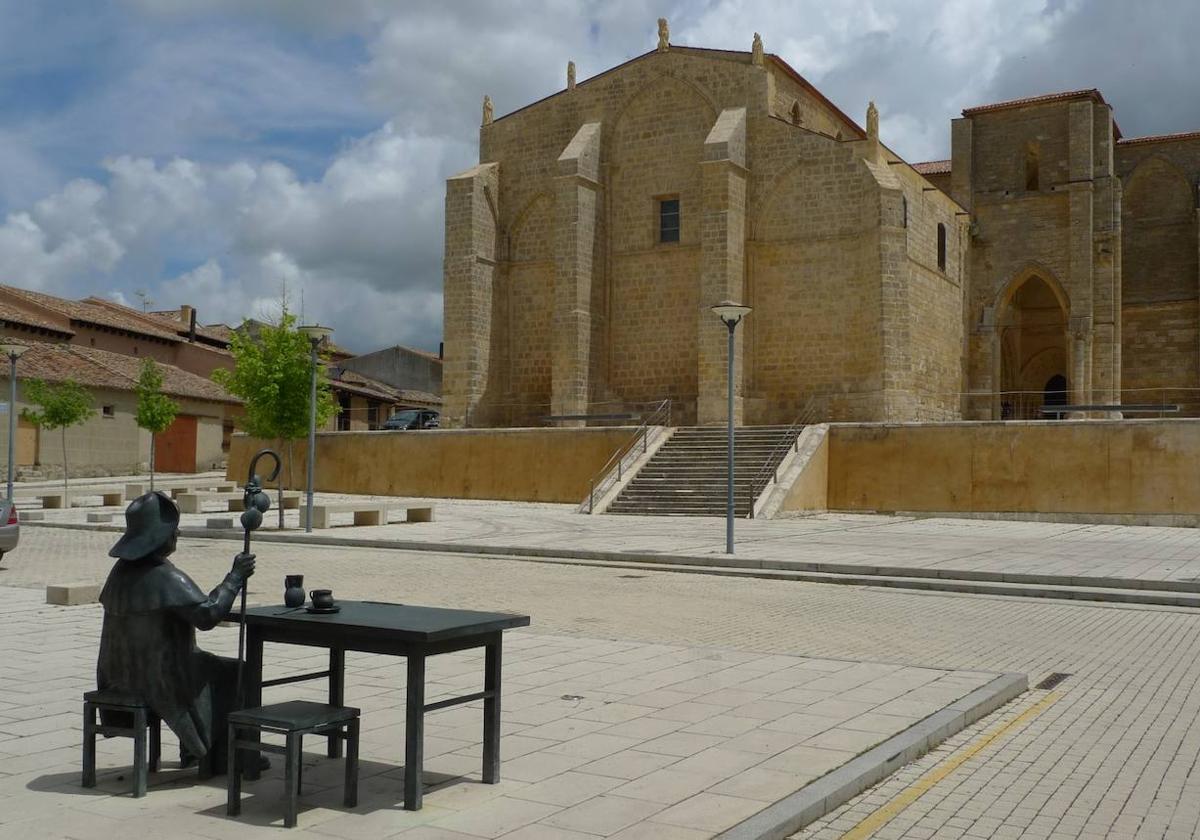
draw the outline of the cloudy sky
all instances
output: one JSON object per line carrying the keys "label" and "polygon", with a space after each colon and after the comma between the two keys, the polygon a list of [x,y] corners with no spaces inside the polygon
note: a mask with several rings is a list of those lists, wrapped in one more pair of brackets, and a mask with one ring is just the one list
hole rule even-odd
{"label": "cloudy sky", "polygon": [[306,318],[335,326],[337,342],[360,351],[399,342],[435,350],[440,339],[443,179],[475,162],[480,98],[489,92],[499,115],[562,88],[568,58],[576,61],[580,80],[655,46],[657,16],[669,17],[673,43],[748,50],[753,31],[847,112],[860,118],[869,98],[878,102],[883,140],[912,162],[948,156],[950,119],[965,107],[1013,97],[1094,86],[1103,90],[1126,137],[1200,128],[1194,61],[1200,6],[1196,0],[696,0],[45,0],[0,0],[0,282],[72,297],[99,293],[140,307],[139,291],[162,310],[191,302],[205,324],[267,314],[283,289]]}

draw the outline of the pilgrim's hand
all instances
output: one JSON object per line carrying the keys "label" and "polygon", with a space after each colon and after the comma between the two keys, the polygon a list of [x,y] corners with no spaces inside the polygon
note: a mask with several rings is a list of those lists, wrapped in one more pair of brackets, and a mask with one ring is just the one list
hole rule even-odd
{"label": "pilgrim's hand", "polygon": [[234,560],[232,569],[232,573],[237,576],[243,581],[247,580],[255,572],[255,565],[256,555],[249,553],[239,553]]}

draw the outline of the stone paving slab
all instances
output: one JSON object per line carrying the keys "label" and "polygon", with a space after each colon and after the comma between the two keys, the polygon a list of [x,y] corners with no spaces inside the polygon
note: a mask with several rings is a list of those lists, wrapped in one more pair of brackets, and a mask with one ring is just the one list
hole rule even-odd
{"label": "stone paving slab", "polygon": [[[787,563],[868,572],[890,569],[946,577],[967,573],[1007,580],[1066,580],[1084,584],[1095,579],[1109,579],[1123,587],[1152,588],[1165,586],[1200,589],[1200,529],[964,519],[925,519],[849,514],[831,514],[775,520],[738,520],[736,562],[755,564]],[[360,497],[317,493],[318,501],[338,502],[358,498],[434,506],[437,521],[426,523],[394,523],[384,526],[353,526],[351,514],[334,515],[335,528],[306,537],[325,541],[368,540],[427,550],[484,548],[490,551],[529,550],[574,557],[620,552],[632,560],[681,555],[716,564],[729,560],[724,553],[724,520],[710,517],[650,517],[576,514],[570,505],[414,498]],[[45,511],[47,523],[85,523],[82,511]],[[295,511],[286,511],[287,539],[306,539]],[[205,529],[205,515],[183,515],[184,528]],[[269,512],[263,534],[272,533],[278,513]]]}
{"label": "stone paving slab", "polygon": [[[480,783],[481,704],[446,709],[427,716],[425,808],[416,814],[401,810],[404,666],[398,658],[353,653],[347,656],[347,701],[364,709],[360,806],[352,812],[340,808],[341,763],[318,755],[319,738],[306,754],[299,837],[363,837],[711,837],[742,822],[901,733],[954,712],[954,704],[996,680],[994,673],[749,652],[719,648],[560,636],[532,630],[506,634],[501,784]],[[103,837],[130,835],[185,837],[274,836],[282,820],[280,762],[261,781],[246,784],[242,818],[225,818],[223,781],[198,783],[192,770],[177,770],[175,739],[164,730],[164,771],[153,775],[147,798],[128,797],[130,740],[102,740],[98,746],[98,787],[80,788],[81,694],[92,686],[101,612],[96,606],[58,607],[44,605],[36,591],[0,587],[0,620],[8,677],[0,687],[0,836]],[[432,658],[427,691],[431,702],[477,685],[482,674],[480,651]],[[267,677],[321,668],[323,651],[267,645]],[[237,629],[224,626],[202,636],[205,648],[229,655],[236,649]],[[315,682],[271,689],[279,697],[322,699],[324,686]]]}

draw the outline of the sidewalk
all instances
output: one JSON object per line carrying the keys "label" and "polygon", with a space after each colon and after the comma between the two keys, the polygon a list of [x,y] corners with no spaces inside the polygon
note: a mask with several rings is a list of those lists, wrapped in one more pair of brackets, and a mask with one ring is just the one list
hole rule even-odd
{"label": "sidewalk", "polygon": [[[404,665],[398,658],[361,654],[347,656],[346,701],[364,710],[359,807],[350,812],[341,807],[341,762],[324,758],[321,738],[306,753],[298,837],[504,838],[577,837],[706,839],[755,817],[774,824],[816,801],[822,814],[1023,690],[1024,677],[687,646],[558,636],[527,630],[506,634],[501,784],[484,786],[479,778],[481,718],[480,703],[430,713],[426,725],[425,808],[415,813],[402,810]],[[174,736],[164,731],[163,764],[144,799],[129,797],[130,740],[112,739],[98,743],[98,787],[84,790],[79,783],[81,697],[92,685],[102,611],[97,607],[46,607],[37,591],[0,588],[0,636],[5,640],[7,677],[0,699],[0,836],[78,838],[280,836],[282,783],[279,761],[262,780],[245,785],[242,817],[225,817],[223,778],[198,783],[193,770],[178,770]],[[479,652],[439,656],[430,661],[429,701],[457,694],[480,679]],[[268,647],[267,677],[320,668],[323,652]],[[205,648],[231,656],[236,648],[237,630],[226,626],[202,635]],[[277,697],[322,699],[323,685],[306,683],[272,689]]]}
{"label": "sidewalk", "polygon": [[[1165,585],[1186,591],[1200,591],[1200,529],[959,519],[921,519],[870,515],[828,514],[811,517],[736,521],[736,564],[825,571],[919,574],[927,576],[1021,579],[1153,588]],[[688,558],[707,565],[733,565],[724,551],[725,520],[711,517],[650,517],[576,514],[571,505],[440,499],[386,499],[435,507],[435,522],[366,527],[353,527],[350,513],[335,518],[336,527],[306,535],[298,527],[298,511],[285,512],[288,529],[278,538],[429,550],[449,550],[632,561],[660,561],[671,557]],[[215,535],[204,528],[209,517],[237,518],[214,508],[212,513],[183,516],[183,525],[192,536]],[[47,523],[84,523],[85,511],[46,511]],[[260,536],[272,535],[278,512],[270,511]],[[317,501],[379,498],[317,494]],[[110,508],[116,526],[122,523],[118,508]]]}

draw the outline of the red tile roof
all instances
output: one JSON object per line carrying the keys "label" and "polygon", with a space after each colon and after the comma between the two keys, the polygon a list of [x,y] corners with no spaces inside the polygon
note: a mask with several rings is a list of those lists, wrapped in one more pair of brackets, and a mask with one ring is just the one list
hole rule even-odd
{"label": "red tile roof", "polygon": [[1200,139],[1200,131],[1186,132],[1147,136],[1118,140],[1119,144],[1123,146],[1130,145],[1146,144],[1150,143]]}
{"label": "red tile roof", "polygon": [[[41,342],[31,342],[27,351],[20,357],[17,368],[19,379],[41,379],[52,382],[73,381],[86,387],[125,391],[134,391],[144,357],[130,356],[82,346]],[[232,404],[241,402],[214,382],[166,363],[157,362],[164,379],[163,392],[173,397]]]}
{"label": "red tile roof", "polygon": [[118,310],[129,308],[104,305],[92,300],[75,301],[33,291],[7,286],[0,286],[0,290],[32,304],[63,315],[75,322],[100,326],[173,342],[178,342],[177,336],[150,321],[136,316],[141,314],[130,310],[123,312]]}
{"label": "red tile roof", "polygon": [[1039,104],[1076,99],[1088,98],[1100,104],[1107,104],[1098,89],[1093,88],[1047,94],[1016,99],[967,108],[962,111],[963,116],[972,116],[978,114]]}
{"label": "red tile roof", "polygon": [[69,337],[75,334],[61,323],[57,324],[38,314],[23,310],[6,301],[0,300],[0,322],[9,323],[37,329],[52,331],[60,335]]}
{"label": "red tile roof", "polygon": [[951,172],[951,160],[940,160],[936,161],[919,162],[911,164],[912,168],[921,175],[942,174],[947,174]]}
{"label": "red tile roof", "polygon": [[[174,331],[181,337],[186,337],[190,331],[190,323],[185,323],[182,319],[180,311],[176,310],[152,312],[146,313],[149,317],[164,323],[167,328]],[[196,336],[210,343],[228,345],[230,339],[228,334],[221,329],[225,325],[217,325],[217,328],[204,326],[197,322],[196,327]]]}

